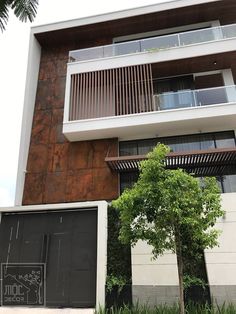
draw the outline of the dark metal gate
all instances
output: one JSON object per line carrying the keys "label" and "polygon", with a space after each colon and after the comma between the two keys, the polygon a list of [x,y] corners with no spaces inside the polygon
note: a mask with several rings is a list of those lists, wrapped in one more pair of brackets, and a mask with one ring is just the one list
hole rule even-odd
{"label": "dark metal gate", "polygon": [[46,263],[46,306],[51,307],[94,307],[96,302],[96,276],[97,254],[97,209],[79,210],[50,212],[3,214],[0,227],[0,263]]}

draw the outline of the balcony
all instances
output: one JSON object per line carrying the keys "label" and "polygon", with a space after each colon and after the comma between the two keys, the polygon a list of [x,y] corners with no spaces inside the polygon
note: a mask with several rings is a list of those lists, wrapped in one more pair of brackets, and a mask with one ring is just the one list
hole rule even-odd
{"label": "balcony", "polygon": [[[152,137],[161,132],[183,130],[186,124],[190,133],[192,127],[199,128],[216,127],[223,128],[227,125],[233,129],[235,128],[236,110],[236,85],[194,90],[181,90],[177,92],[172,92],[157,94],[154,93],[154,82],[150,80],[136,80],[134,75],[138,76],[138,71],[142,70],[143,77],[149,77],[150,68],[146,67],[140,69],[117,69],[117,73],[113,70],[104,73],[98,76],[98,72],[91,73],[87,76],[80,77],[77,75],[72,77],[68,101],[65,107],[63,130],[64,135],[71,141],[87,140],[113,137],[126,138],[130,136]],[[125,71],[130,80],[124,81],[125,75]]]}
{"label": "balcony", "polygon": [[170,92],[157,95],[153,95],[154,111],[158,110],[166,110],[193,107],[204,106],[220,104],[229,103],[236,103],[236,86],[234,85],[232,86],[226,86],[195,90],[187,90],[175,92]]}
{"label": "balcony", "polygon": [[77,50],[71,51],[69,54],[69,62],[81,62],[107,58],[111,58],[136,54],[144,54],[152,52],[159,52],[163,50],[168,50],[176,48],[180,48],[207,43],[211,43],[215,42],[224,41],[236,38],[236,24],[207,28],[191,31],[177,33],[144,39],[112,44],[111,45],[101,46]]}
{"label": "balcony", "polygon": [[117,91],[113,90],[112,86],[105,86],[100,90],[85,90],[80,91],[76,82],[72,83],[70,104],[69,121],[74,121],[78,120],[91,119],[129,115],[166,110],[173,110],[178,109],[221,104],[232,103],[236,103],[236,86],[225,86],[195,90],[181,90],[177,92],[172,92],[157,94],[153,94],[153,87],[151,82],[148,81],[136,82],[137,86],[136,92],[130,83],[121,86],[117,86]]}

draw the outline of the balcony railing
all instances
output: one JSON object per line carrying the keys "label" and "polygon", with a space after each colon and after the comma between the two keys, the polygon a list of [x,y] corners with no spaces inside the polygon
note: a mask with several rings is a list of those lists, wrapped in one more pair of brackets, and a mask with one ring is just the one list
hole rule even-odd
{"label": "balcony railing", "polygon": [[89,92],[88,86],[84,91],[79,90],[80,85],[75,80],[71,86],[70,108],[69,121],[116,116],[120,116],[175,109],[213,105],[232,103],[236,103],[236,85],[224,86],[204,89],[192,90],[186,90],[175,92],[171,92],[159,94],[155,94],[153,91],[152,81],[145,81],[137,85],[137,82],[128,84],[125,86],[108,86],[104,85],[99,88],[93,89]]}
{"label": "balcony railing", "polygon": [[171,48],[187,46],[202,43],[217,41],[225,39],[236,38],[236,24],[229,25],[214,27],[191,31],[184,32],[173,34],[132,41],[127,42],[89,48],[70,51],[69,56],[69,62],[75,62],[88,60],[105,58],[123,55],[146,52],[156,52],[163,49],[171,49]]}
{"label": "balcony railing", "polygon": [[163,110],[174,109],[191,107],[204,106],[216,104],[221,104],[225,103],[236,102],[236,86],[235,85],[231,86],[226,86],[194,90],[185,90],[176,92],[172,92],[164,93],[158,95],[154,95],[154,111]]}

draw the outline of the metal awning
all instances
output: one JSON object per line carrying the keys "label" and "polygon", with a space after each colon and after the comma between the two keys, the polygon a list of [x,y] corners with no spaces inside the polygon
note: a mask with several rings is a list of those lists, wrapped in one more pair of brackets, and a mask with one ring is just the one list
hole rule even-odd
{"label": "metal awning", "polygon": [[[166,169],[176,169],[180,168],[185,169],[188,173],[193,173],[197,176],[217,176],[229,174],[236,173],[236,147],[234,148],[227,148],[206,150],[202,150],[183,152],[170,152],[166,157]],[[138,171],[139,167],[140,161],[147,159],[147,156],[143,155],[137,155],[133,156],[107,157],[105,159],[111,170],[119,172]]]}

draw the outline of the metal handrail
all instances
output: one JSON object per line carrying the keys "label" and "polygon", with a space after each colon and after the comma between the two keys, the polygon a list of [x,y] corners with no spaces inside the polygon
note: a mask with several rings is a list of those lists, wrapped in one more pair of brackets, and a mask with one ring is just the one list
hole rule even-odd
{"label": "metal handrail", "polygon": [[[201,43],[206,42],[217,41],[229,38],[233,38],[236,37],[236,30],[234,35],[224,38],[222,32],[225,28],[236,27],[236,24],[228,24],[228,25],[212,27],[184,32],[170,34],[136,40],[126,42],[100,46],[86,48],[75,50],[70,51],[69,56],[72,59],[68,62],[75,62],[80,60],[76,60],[72,61],[73,57],[71,55],[74,53],[85,52],[87,51],[88,53],[93,50],[100,50],[102,56],[95,56],[94,58],[90,58],[81,60],[81,61],[92,59],[97,59],[107,57],[104,50],[111,48],[112,54],[108,57],[112,57],[116,56],[115,48],[127,45],[131,45],[136,43],[139,49],[131,53],[136,53],[152,51],[152,49],[170,49],[176,47],[187,46],[199,43],[198,42],[188,43],[181,42],[181,36],[185,37],[191,34],[198,33],[203,33],[207,31],[211,31],[214,36],[213,40],[201,40]],[[165,38],[169,38],[171,37],[176,37],[175,45],[171,46],[171,42],[167,46],[159,47],[155,47],[147,49],[141,49],[142,44],[148,41],[152,41]],[[123,54],[126,55],[126,53]]]}
{"label": "metal handrail", "polygon": [[[236,86],[234,85],[225,85],[227,86],[214,87],[201,89],[191,90],[186,90],[174,92],[170,92],[158,94],[154,94],[153,97],[154,111],[159,110],[173,109],[177,108],[190,107],[202,106],[209,105],[209,103],[202,103],[199,99],[199,97],[208,95],[205,93],[209,92],[209,97],[211,97],[211,92],[214,91],[221,90],[225,92],[226,100],[224,103],[229,103],[236,102]],[[169,108],[167,104],[168,104],[168,96],[172,97],[175,96],[180,96],[183,95],[190,96],[189,103],[182,104],[180,103],[179,105],[175,103],[173,103],[173,108]],[[211,104],[219,104],[224,102],[219,102],[216,97],[216,102]],[[165,96],[166,98],[167,96],[166,101],[165,100]],[[164,106],[167,105],[166,107]]]}

